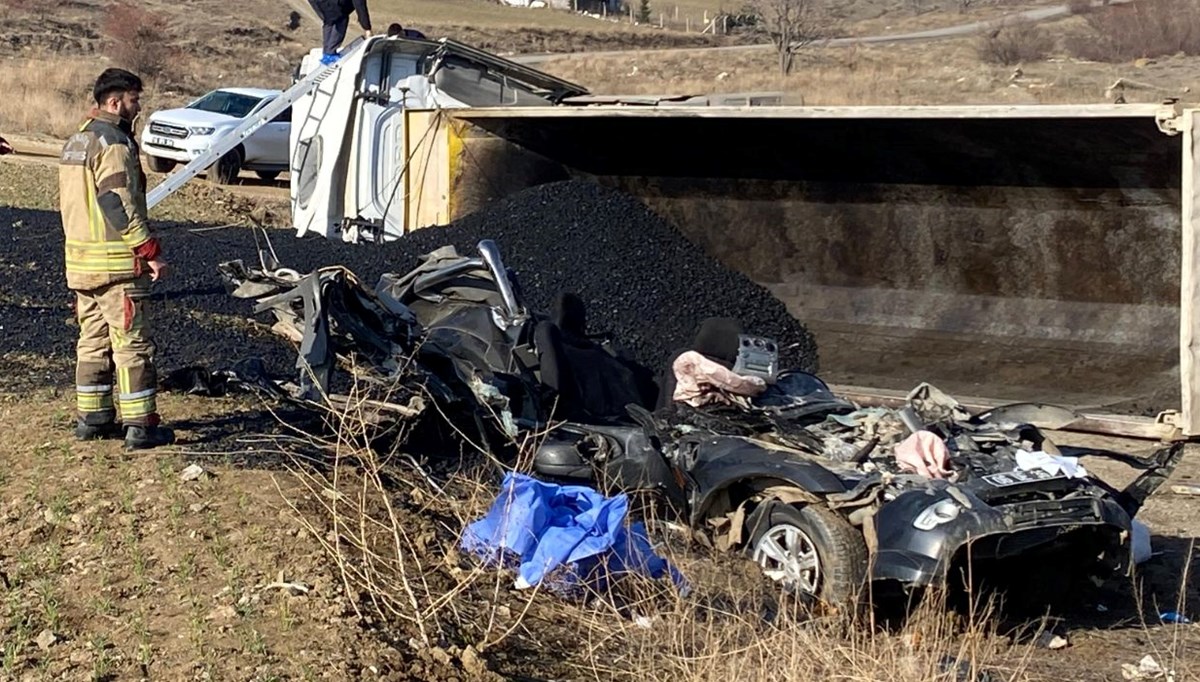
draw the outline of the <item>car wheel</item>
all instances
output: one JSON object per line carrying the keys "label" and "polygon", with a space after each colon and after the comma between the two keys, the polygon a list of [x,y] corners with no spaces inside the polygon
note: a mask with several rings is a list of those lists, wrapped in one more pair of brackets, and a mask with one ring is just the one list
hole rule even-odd
{"label": "car wheel", "polygon": [[208,169],[207,173],[209,179],[217,184],[224,185],[232,184],[236,183],[241,169],[242,157],[240,149],[235,149],[224,155],[214,164]]}
{"label": "car wheel", "polygon": [[799,508],[788,504],[775,502],[762,506],[751,521],[752,534],[749,550],[752,559],[761,566],[765,574],[789,592],[816,598],[835,605],[854,605],[867,578],[868,552],[862,534],[834,512],[824,508],[810,505]]}
{"label": "car wheel", "polygon": [[148,165],[151,171],[159,173],[168,173],[175,167],[176,163],[174,160],[166,158],[148,155],[147,157]]}
{"label": "car wheel", "polygon": [[256,171],[257,176],[261,179],[268,182],[273,181],[280,175],[280,171]]}

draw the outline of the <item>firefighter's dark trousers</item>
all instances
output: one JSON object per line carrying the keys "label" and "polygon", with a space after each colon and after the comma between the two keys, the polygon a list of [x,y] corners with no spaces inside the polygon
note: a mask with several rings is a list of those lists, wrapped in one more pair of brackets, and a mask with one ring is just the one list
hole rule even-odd
{"label": "firefighter's dark trousers", "polygon": [[[119,283],[87,291],[77,291],[76,309],[80,330],[77,348],[76,384],[78,414],[84,422],[92,426],[114,423],[118,404],[123,424],[152,426],[158,423],[156,400],[157,377],[153,359],[155,347],[149,333],[146,306],[145,289],[133,284]],[[117,388],[116,405],[113,393],[114,377]]]}

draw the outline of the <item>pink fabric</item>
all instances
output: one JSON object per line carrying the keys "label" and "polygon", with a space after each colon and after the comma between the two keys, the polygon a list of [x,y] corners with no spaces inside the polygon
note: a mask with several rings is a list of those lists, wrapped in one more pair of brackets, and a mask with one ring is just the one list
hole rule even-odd
{"label": "pink fabric", "polygon": [[934,433],[922,430],[914,433],[896,447],[894,451],[895,457],[901,468],[913,471],[929,478],[945,478],[950,472],[946,465],[948,457],[948,450],[943,440]]}
{"label": "pink fabric", "polygon": [[695,351],[688,351],[681,354],[674,362],[672,367],[676,382],[672,400],[686,403],[694,407],[717,402],[729,402],[721,392],[726,392],[746,396],[757,396],[766,389],[766,382],[758,377],[748,377],[737,374]]}

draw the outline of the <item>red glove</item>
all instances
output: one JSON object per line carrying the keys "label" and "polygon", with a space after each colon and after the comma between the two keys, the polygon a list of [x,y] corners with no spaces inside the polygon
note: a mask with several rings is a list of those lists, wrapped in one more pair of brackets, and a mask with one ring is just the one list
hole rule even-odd
{"label": "red glove", "polygon": [[154,237],[134,249],[134,255],[148,261],[158,259],[161,254],[161,248],[159,243]]}

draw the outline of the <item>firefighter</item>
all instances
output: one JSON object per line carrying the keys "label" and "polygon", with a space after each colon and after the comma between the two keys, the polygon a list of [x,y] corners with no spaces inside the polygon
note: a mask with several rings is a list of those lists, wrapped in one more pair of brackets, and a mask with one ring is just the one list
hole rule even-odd
{"label": "firefighter", "polygon": [[[76,311],[80,329],[77,350],[76,387],[78,417],[75,434],[81,440],[124,436],[126,448],[137,449],[168,445],[174,441],[173,431],[160,425],[156,404],[157,377],[153,359],[155,348],[149,332],[146,305],[151,281],[157,281],[168,271],[161,247],[147,220],[145,181],[131,124],[140,111],[141,79],[127,70],[111,68],[100,74],[92,88],[96,107],[64,145],[59,164],[60,209],[65,235],[66,285],[76,293]],[[124,428],[115,420],[118,405]],[[116,401],[113,394],[114,378],[117,385]]]}

